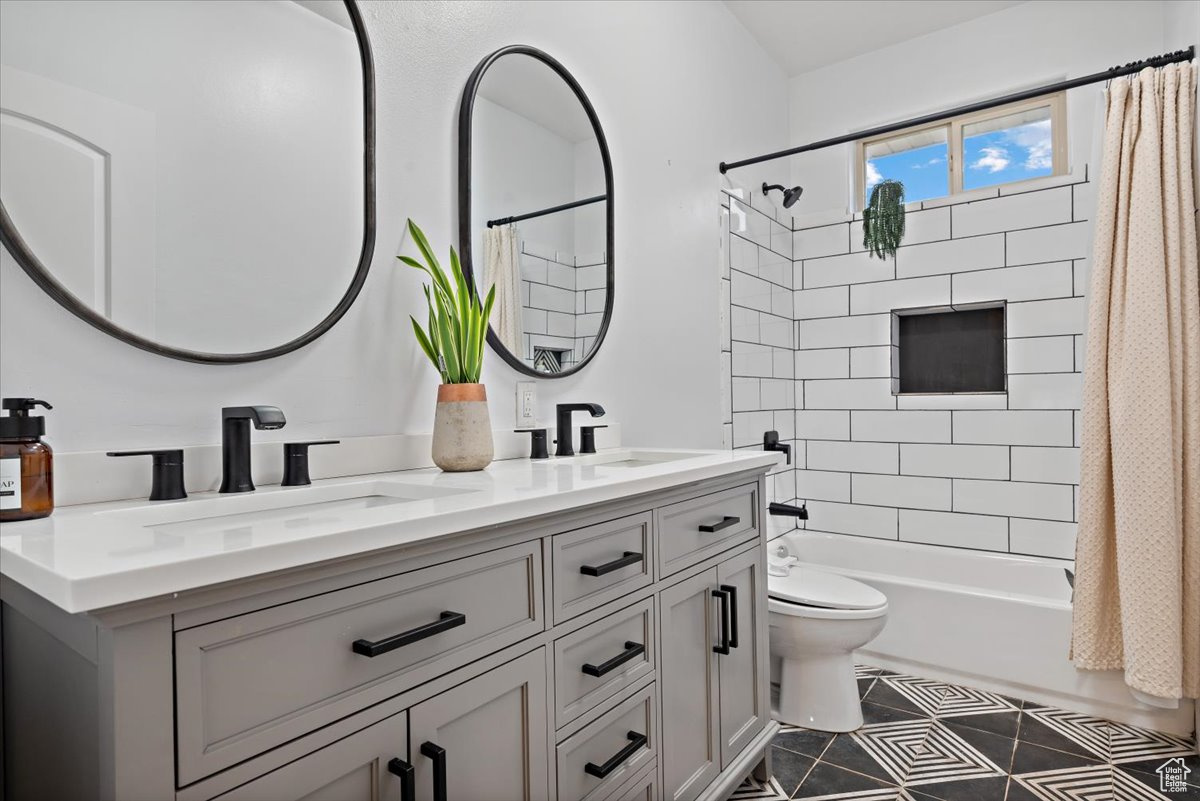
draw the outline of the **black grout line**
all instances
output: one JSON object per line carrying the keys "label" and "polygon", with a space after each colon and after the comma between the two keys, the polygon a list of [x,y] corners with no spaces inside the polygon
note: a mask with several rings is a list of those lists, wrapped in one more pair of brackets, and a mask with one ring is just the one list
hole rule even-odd
{"label": "black grout line", "polygon": [[[901,245],[897,250],[898,254],[910,248],[917,248],[928,245],[952,242],[965,242],[969,240],[1003,236],[1006,240],[1008,234],[1036,230],[1041,230],[1058,227],[1080,225],[1091,220],[1068,220],[1068,221],[1011,229],[1006,229],[951,238],[929,240]],[[823,256],[807,257],[801,261],[811,262],[862,255],[867,251],[853,251],[849,253],[830,254]],[[1007,263],[1007,245],[1005,241],[1005,259]]]}
{"label": "black grout line", "polygon": [[750,278],[761,281],[767,284],[771,287],[781,289],[789,293],[796,291],[795,289],[786,285],[777,283],[757,275],[731,266],[730,271],[731,275],[730,282],[732,291],[732,273],[738,273]]}
{"label": "black grout line", "polygon": [[[960,276],[972,274],[981,274],[1001,270],[1060,264],[1070,264],[1079,259],[1062,259],[1053,261],[1014,265],[1003,265],[995,267],[959,271],[952,273],[938,273],[901,278],[864,281],[847,284],[835,284],[803,291],[814,291],[818,289],[851,288],[879,284],[893,284],[899,281],[909,281],[927,278],[936,278]],[[1086,296],[1074,294],[1074,283],[1072,279],[1072,295],[1053,295],[1022,299],[995,298],[991,300],[975,301],[957,301],[962,304],[1006,302],[1012,304],[1038,302],[1053,300],[1081,299]],[[818,317],[797,318],[801,320],[828,319],[849,316],[867,316],[871,314],[890,312],[875,312],[855,313],[851,312],[847,314],[837,314]],[[948,302],[943,304],[928,304],[912,307],[897,307],[897,309],[924,308],[930,305],[939,306],[952,304]],[[799,290],[789,290],[794,292]]]}
{"label": "black grout line", "polygon": [[747,237],[736,231],[730,230],[730,235],[738,238],[759,248],[773,253],[786,261],[791,262],[795,260],[793,258],[773,249],[771,246],[763,244]]}
{"label": "black grout line", "polygon": [[[1089,165],[1084,163],[1084,178],[1077,181],[1071,181],[1051,186],[1033,188],[1000,194],[999,189],[1003,186],[1013,186],[1022,182],[1010,182],[992,187],[983,188],[921,201],[922,208],[913,210],[909,213],[914,214],[924,211],[936,211],[943,208],[951,209],[960,206],[1043,192],[1051,192],[1057,189],[1071,188],[1088,183],[1090,179],[1087,176]],[[861,219],[850,219],[801,227],[792,229],[793,233],[859,222]],[[994,188],[998,194],[970,199],[961,199],[961,195],[969,192],[986,191]],[[925,207],[924,203],[937,203],[937,205]],[[1040,176],[1029,181],[1053,176]]]}
{"label": "black grout line", "polygon": [[[966,397],[997,397],[1013,394],[1009,391],[987,391],[952,393],[892,393],[893,397],[924,397],[928,396],[941,397],[961,396]],[[849,375],[845,376],[809,376],[794,380],[813,381],[874,381],[893,378],[889,375],[859,376]],[[1005,374],[1010,376],[1045,375],[1053,375],[1070,376],[1079,375],[1081,371],[1071,370],[1019,372],[1010,372]],[[856,346],[856,348],[826,348],[800,349],[797,353],[815,353],[823,351],[862,349],[882,346]],[[765,347],[773,347],[778,350],[787,350],[782,346],[778,346],[734,340],[742,344],[761,344]],[[937,409],[906,409],[905,411],[940,411]],[[1016,411],[1025,409],[1013,409]]]}

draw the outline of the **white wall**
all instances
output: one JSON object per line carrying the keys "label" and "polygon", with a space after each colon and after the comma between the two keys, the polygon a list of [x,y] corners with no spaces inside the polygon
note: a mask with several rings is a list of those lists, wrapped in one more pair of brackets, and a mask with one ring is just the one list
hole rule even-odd
{"label": "white wall", "polygon": [[[721,3],[362,2],[374,50],[378,83],[378,239],[373,271],[356,305],[330,333],[303,350],[268,362],[224,367],[202,366],[154,357],[102,335],[64,311],[33,285],[5,252],[0,259],[0,393],[45,397],[57,406],[47,421],[53,444],[63,451],[216,442],[220,406],[238,403],[276,403],[288,415],[289,425],[269,439],[430,431],[437,377],[413,341],[406,316],[423,303],[416,271],[395,266],[406,216],[418,220],[440,251],[446,251],[456,230],[455,128],[458,99],[469,72],[484,55],[503,45],[522,42],[543,48],[565,63],[589,94],[605,128],[614,162],[616,189],[616,305],[608,339],[589,367],[576,377],[538,382],[541,416],[551,417],[555,400],[599,401],[623,424],[626,443],[713,447],[720,445],[719,332],[714,320],[718,288],[712,277],[716,239],[712,198],[720,160],[781,147],[786,140],[786,78]],[[496,428],[513,422],[515,373],[489,352],[485,371]],[[751,183],[762,178],[747,169],[739,177]]]}
{"label": "white wall", "polygon": [[[476,100],[473,115],[472,225],[473,235],[472,251],[480,258],[481,276],[484,235],[487,220],[511,216],[564,203],[579,196],[575,189],[576,156],[574,144],[558,134],[480,95]],[[575,254],[575,225],[571,214],[554,214],[517,223],[522,239],[565,253]]]}
{"label": "white wall", "polygon": [[[1013,7],[792,78],[789,87],[791,142],[798,145],[1106,69],[1164,52],[1164,3],[1142,0],[1112,2],[1040,0]],[[798,218],[831,210],[844,210],[849,206],[851,144],[796,156],[788,161],[793,182],[805,186],[805,192],[792,211]],[[1103,86],[1094,84],[1068,93],[1069,147],[1072,166],[1091,159],[1092,137],[1098,123],[1096,104]]]}

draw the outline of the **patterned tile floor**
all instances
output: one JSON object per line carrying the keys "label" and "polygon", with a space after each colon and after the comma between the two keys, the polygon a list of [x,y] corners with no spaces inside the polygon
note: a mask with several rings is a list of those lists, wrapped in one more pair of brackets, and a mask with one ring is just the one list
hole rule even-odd
{"label": "patterned tile floor", "polygon": [[[773,742],[773,780],[764,786],[750,780],[735,793],[733,799],[790,799],[876,801],[1164,801],[1200,801],[1200,763],[1194,741],[959,686],[861,666],[857,670],[865,723],[857,732],[838,735],[786,726]],[[1177,776],[1186,776],[1177,790],[1161,791],[1158,769],[1165,765]]]}

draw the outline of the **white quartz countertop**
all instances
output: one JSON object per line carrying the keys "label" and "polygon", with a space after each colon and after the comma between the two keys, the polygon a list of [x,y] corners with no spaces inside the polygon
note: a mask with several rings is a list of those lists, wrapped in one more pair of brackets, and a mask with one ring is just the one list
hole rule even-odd
{"label": "white quartz countertop", "polygon": [[781,455],[754,451],[704,451],[620,449],[589,456],[534,461],[522,459],[495,462],[482,472],[446,474],[431,468],[316,481],[308,487],[261,486],[256,492],[228,495],[205,493],[170,502],[126,501],[63,507],[46,519],[0,525],[0,572],[68,612],[82,612],[168,595],[182,591],[508,523],[751,470],[772,468]]}

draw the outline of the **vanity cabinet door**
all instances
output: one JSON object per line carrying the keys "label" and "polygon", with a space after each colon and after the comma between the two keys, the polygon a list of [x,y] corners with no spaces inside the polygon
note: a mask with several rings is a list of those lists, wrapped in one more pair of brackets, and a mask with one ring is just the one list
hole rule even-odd
{"label": "vanity cabinet door", "polygon": [[733,621],[729,654],[719,656],[721,763],[723,769],[760,733],[769,720],[769,665],[767,653],[767,602],[766,581],[761,562],[763,549],[755,548],[719,564],[717,568],[718,588],[730,593]]}
{"label": "vanity cabinet door", "polygon": [[552,749],[548,735],[547,674],[545,649],[540,649],[416,705],[410,711],[412,760],[416,773],[416,801],[547,801],[549,794],[549,760]]}
{"label": "vanity cabinet door", "polygon": [[394,759],[406,760],[408,755],[407,734],[407,713],[400,713],[217,797],[212,801],[411,801],[403,794],[401,777],[389,771],[389,762]]}
{"label": "vanity cabinet door", "polygon": [[717,570],[711,569],[663,590],[660,596],[660,645],[662,716],[662,756],[664,768],[664,798],[668,801],[692,801],[704,791],[721,770],[718,656],[713,647],[719,644],[719,604],[712,592],[717,588]]}

